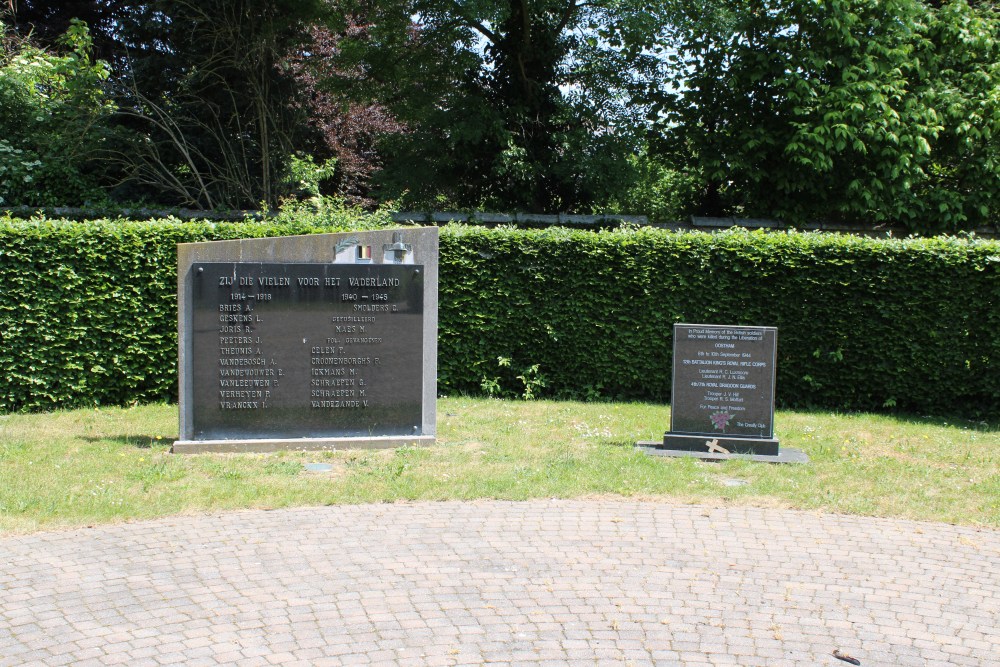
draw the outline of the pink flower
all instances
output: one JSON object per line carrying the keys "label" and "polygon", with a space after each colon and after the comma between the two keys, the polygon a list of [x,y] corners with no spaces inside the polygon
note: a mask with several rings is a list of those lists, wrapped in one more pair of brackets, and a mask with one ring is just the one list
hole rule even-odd
{"label": "pink flower", "polygon": [[728,423],[732,419],[732,415],[726,412],[717,411],[710,416],[714,428],[718,430],[724,431]]}

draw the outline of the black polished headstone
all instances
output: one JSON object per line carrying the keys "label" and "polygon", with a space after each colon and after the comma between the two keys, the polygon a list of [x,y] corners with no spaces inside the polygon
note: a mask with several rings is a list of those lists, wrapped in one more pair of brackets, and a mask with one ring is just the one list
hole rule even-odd
{"label": "black polished headstone", "polygon": [[423,277],[420,266],[369,264],[350,265],[282,263],[199,263],[191,265],[193,320],[193,439],[282,438],[419,435],[421,430]]}
{"label": "black polished headstone", "polygon": [[670,432],[665,433],[663,447],[677,450],[706,451],[716,446],[729,452],[778,455],[778,443],[773,433],[775,366],[777,328],[767,327],[675,324]]}

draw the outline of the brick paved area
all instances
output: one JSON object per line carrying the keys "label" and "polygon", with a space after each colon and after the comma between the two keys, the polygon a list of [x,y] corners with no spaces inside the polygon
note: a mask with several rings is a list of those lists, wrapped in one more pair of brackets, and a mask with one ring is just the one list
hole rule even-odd
{"label": "brick paved area", "polygon": [[343,664],[460,665],[848,665],[830,655],[837,649],[860,660],[863,666],[1000,665],[1000,532],[912,522],[823,515],[768,509],[717,509],[652,502],[578,501],[430,503],[240,512],[0,539],[0,665],[78,665],[338,665]]}

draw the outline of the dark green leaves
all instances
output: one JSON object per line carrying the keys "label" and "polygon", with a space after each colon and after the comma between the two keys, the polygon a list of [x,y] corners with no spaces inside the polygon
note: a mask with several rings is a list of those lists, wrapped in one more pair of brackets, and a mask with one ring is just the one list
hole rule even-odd
{"label": "dark green leaves", "polygon": [[[669,400],[674,322],[778,326],[777,395],[781,405],[860,410],[894,409],[927,413],[1000,415],[1000,242],[947,238],[897,240],[814,234],[733,231],[716,234],[667,232],[651,229],[607,231],[485,229],[456,226],[441,229],[439,300],[439,391],[481,393],[485,384],[502,393],[574,397]],[[0,412],[170,399],[176,396],[176,244],[180,242],[330,232],[372,223],[342,215],[335,227],[301,222],[226,224],[103,221],[87,223],[0,220]]]}
{"label": "dark green leaves", "polygon": [[763,2],[738,0],[724,3],[678,3],[679,11],[663,28],[659,39],[677,53],[679,64],[665,63],[663,82],[640,96],[659,113],[660,140],[652,145],[673,169],[699,175],[702,195],[694,210],[700,214],[774,217],[793,224],[840,219],[899,224],[918,233],[951,232],[997,222],[1000,191],[1000,98],[1000,18],[987,2],[971,9],[966,2],[926,3],[915,0],[774,0]]}

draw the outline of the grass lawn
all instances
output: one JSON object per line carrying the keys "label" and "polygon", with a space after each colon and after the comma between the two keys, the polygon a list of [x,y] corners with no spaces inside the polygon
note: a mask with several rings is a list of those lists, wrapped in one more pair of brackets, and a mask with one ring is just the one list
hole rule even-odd
{"label": "grass lawn", "polygon": [[[665,406],[637,403],[593,403],[446,398],[438,401],[438,443],[434,447],[304,453],[171,455],[168,448],[177,435],[177,405],[63,411],[49,414],[0,415],[0,533],[17,533],[194,512],[348,503],[490,498],[518,500],[541,497],[580,497],[609,494],[641,498],[669,498],[678,502],[786,507],[829,512],[898,517],[1000,528],[1000,429],[996,425],[939,419],[780,411],[774,421],[782,446],[803,449],[811,458],[807,465],[770,465],[736,461],[712,463],[648,456],[633,449],[634,441],[659,438],[670,423]],[[309,461],[330,463],[331,472],[315,473],[302,469]]]}

